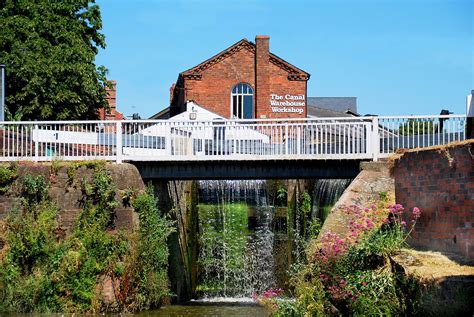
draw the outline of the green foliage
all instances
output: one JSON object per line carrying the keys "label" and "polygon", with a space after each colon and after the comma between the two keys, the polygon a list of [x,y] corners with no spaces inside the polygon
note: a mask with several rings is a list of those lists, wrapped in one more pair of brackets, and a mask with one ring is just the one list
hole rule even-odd
{"label": "green foliage", "polygon": [[7,192],[10,187],[10,186],[14,180],[18,177],[17,169],[17,165],[13,164],[9,164],[11,165],[0,165],[0,194]]}
{"label": "green foliage", "polygon": [[272,205],[277,206],[287,206],[287,202],[286,198],[287,196],[286,183],[284,180],[278,179],[275,179],[271,180],[267,180],[265,183],[265,187],[268,198]]}
{"label": "green foliage", "polygon": [[407,135],[430,134],[437,133],[439,128],[438,124],[434,122],[434,119],[425,120],[414,119],[410,119],[398,128],[398,133],[402,135]]}
{"label": "green foliage", "polygon": [[327,218],[331,211],[333,207],[333,205],[327,205],[329,206],[324,206],[320,207],[321,218],[323,222]]}
{"label": "green foliage", "polygon": [[24,312],[36,309],[47,310],[43,307],[54,307],[50,292],[53,288],[50,276],[47,272],[51,264],[51,258],[59,249],[53,232],[57,225],[56,219],[57,215],[57,208],[48,200],[47,189],[42,176],[34,177],[27,175],[24,180],[23,191],[25,196],[22,209],[12,211],[7,220],[7,242],[9,249],[4,259],[0,264],[0,288],[3,288],[3,300],[0,300],[0,311],[15,311]]}
{"label": "green foliage", "polygon": [[97,117],[97,109],[107,107],[105,100],[106,69],[102,66],[98,67],[93,63],[100,47],[105,49],[105,37],[99,32],[102,27],[101,15],[98,5],[91,5],[95,1],[57,1],[53,2],[45,0],[30,1],[2,0],[0,4],[0,28],[2,32],[0,39],[0,61],[6,65],[6,89],[8,93],[6,97],[6,115],[9,120],[48,120],[89,119]]}
{"label": "green foliage", "polygon": [[95,160],[91,160],[89,161],[81,161],[75,162],[69,165],[66,172],[67,172],[68,179],[67,182],[69,186],[73,186],[74,182],[78,168],[84,167],[90,169],[94,169],[96,170],[105,168],[106,162],[104,161]]}
{"label": "green foliage", "polygon": [[[158,306],[164,296],[168,294],[167,268],[168,249],[165,241],[172,230],[171,223],[159,215],[156,206],[156,202],[150,190],[137,197],[132,203],[140,218],[140,230],[131,233],[115,232],[109,231],[117,203],[115,199],[115,189],[108,171],[102,168],[95,168],[90,181],[82,181],[83,199],[83,210],[72,233],[63,239],[55,233],[60,229],[58,221],[58,209],[49,201],[43,177],[24,177],[23,189],[25,197],[22,210],[13,211],[7,220],[7,238],[8,250],[4,258],[0,260],[0,312],[96,312],[108,310],[133,311]],[[119,282],[117,303],[102,303],[97,288],[105,277],[109,277]]]}
{"label": "green foliage", "polygon": [[63,165],[61,160],[54,159],[51,163],[50,170],[50,179],[52,182],[55,181],[60,169],[62,166]]}
{"label": "green foliage", "polygon": [[312,206],[312,202],[311,197],[307,191],[304,191],[301,195],[299,209],[300,212],[306,215],[309,215],[311,212]]}
{"label": "green foliage", "polygon": [[[140,223],[139,238],[135,252],[129,252],[124,271],[124,277],[122,285],[122,292],[123,304],[128,304],[128,309],[134,311],[148,309],[158,307],[165,296],[170,295],[168,288],[168,278],[167,273],[169,253],[166,240],[174,230],[172,221],[160,216],[157,206],[157,202],[154,196],[152,187],[148,187],[145,193],[140,195],[134,200],[132,204],[139,216]],[[127,285],[131,285],[130,289],[127,289]]]}
{"label": "green foliage", "polygon": [[397,315],[402,312],[402,303],[398,297],[395,277],[391,272],[384,269],[385,270],[372,271],[354,272],[349,276],[348,283],[357,287],[357,292],[359,295],[350,305],[350,311],[355,316],[388,316]]}
{"label": "green foliage", "polygon": [[[406,238],[411,232],[400,216],[404,210],[401,205],[387,205],[387,194],[381,193],[379,205],[373,204],[368,208],[361,208],[355,205],[346,208],[350,234],[342,239],[335,234],[329,232],[319,238],[320,245],[312,244],[316,249],[308,250],[309,259],[307,264],[300,267],[299,271],[292,275],[291,283],[294,286],[297,300],[292,304],[294,309],[301,315],[309,316],[338,315],[369,316],[388,316],[402,314],[416,306],[404,292],[412,293],[413,286],[400,276],[392,267],[389,259],[390,255],[404,247]],[[412,215],[414,225],[420,214],[418,208],[414,208]]]}
{"label": "green foliage", "polygon": [[127,207],[131,206],[131,202],[137,197],[138,193],[136,189],[132,188],[127,188],[126,190],[122,192],[122,204],[126,207]]}
{"label": "green foliage", "polygon": [[27,200],[29,206],[33,206],[38,203],[45,200],[49,197],[49,187],[46,183],[46,181],[43,176],[33,176],[28,174],[24,177],[22,189],[23,198]]}
{"label": "green foliage", "polygon": [[115,200],[116,190],[111,177],[107,169],[99,168],[93,173],[91,182],[83,177],[81,184],[81,188],[83,195],[83,200],[84,210],[79,217],[78,226],[81,228],[95,226],[102,230],[114,225],[115,208],[118,206],[118,202]]}
{"label": "green foliage", "polygon": [[329,311],[330,304],[325,293],[324,286],[319,278],[319,268],[311,263],[309,263],[300,269],[300,271],[293,275],[291,279],[291,284],[297,286],[295,289],[295,293],[296,301],[292,303],[294,308],[297,313],[296,316],[327,316]]}
{"label": "green foliage", "polygon": [[286,206],[287,202],[287,195],[288,197],[287,189],[284,187],[279,187],[277,190],[277,196],[276,194],[277,204],[279,206]]}
{"label": "green foliage", "polygon": [[223,206],[210,204],[202,204],[198,205],[199,215],[199,227],[201,231],[200,239],[199,243],[200,247],[200,254],[198,266],[201,271],[199,285],[200,289],[214,295],[224,288],[220,285],[221,277],[226,277],[226,291],[233,292],[239,291],[240,284],[238,282],[238,278],[245,274],[245,259],[247,238],[249,234],[248,225],[248,205],[244,203],[230,203]]}
{"label": "green foliage", "polygon": [[322,227],[322,223],[320,219],[316,218],[310,221],[308,231],[308,239],[316,239],[318,236],[320,232]]}

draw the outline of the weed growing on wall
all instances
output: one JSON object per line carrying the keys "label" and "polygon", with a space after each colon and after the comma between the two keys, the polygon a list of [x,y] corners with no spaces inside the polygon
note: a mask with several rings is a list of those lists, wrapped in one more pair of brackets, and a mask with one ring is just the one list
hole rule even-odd
{"label": "weed growing on wall", "polygon": [[0,194],[3,194],[8,191],[9,188],[12,183],[18,176],[17,169],[17,164],[3,165],[4,164],[0,165]]}
{"label": "weed growing on wall", "polygon": [[[0,312],[89,312],[112,311],[134,311],[158,306],[164,296],[168,294],[167,266],[168,251],[166,240],[172,229],[171,223],[159,215],[154,196],[150,190],[137,196],[132,203],[140,218],[140,228],[130,233],[114,231],[115,208],[119,205],[115,199],[116,190],[108,170],[101,165],[90,166],[94,169],[91,179],[82,179],[81,184],[83,209],[72,232],[66,237],[60,234],[62,230],[59,226],[58,219],[59,209],[49,200],[47,183],[42,176],[35,177],[28,175],[22,179],[21,189],[23,196],[20,207],[11,213],[7,220],[7,250],[0,262]],[[112,279],[114,291],[111,298],[105,300],[101,292],[102,282]]]}
{"label": "weed growing on wall", "polygon": [[134,199],[132,204],[139,216],[140,224],[139,231],[132,236],[131,245],[125,258],[123,268],[117,267],[116,276],[121,278],[119,299],[122,305],[129,308],[126,310],[136,311],[159,307],[164,297],[170,295],[169,290],[169,283],[167,274],[169,253],[166,241],[168,237],[174,230],[173,223],[164,217],[160,216],[157,206],[157,202],[152,187],[148,187],[145,193],[139,195]]}
{"label": "weed growing on wall", "polygon": [[[308,261],[292,279],[295,290],[296,302],[291,302],[277,298],[272,299],[271,303],[274,307],[272,315],[283,316],[285,311],[290,316],[348,315],[375,316],[404,314],[413,303],[408,300],[403,293],[408,284],[405,279],[393,272],[390,261],[390,255],[404,247],[406,240],[420,215],[420,209],[414,208],[410,215],[411,221],[408,225],[401,216],[406,212],[400,204],[386,206],[383,201],[378,205],[374,204],[366,208],[355,205],[346,207],[345,211],[349,219],[349,234],[342,238],[330,231],[319,237],[320,243],[311,245],[307,250]],[[262,297],[257,296],[257,300],[261,303]]]}

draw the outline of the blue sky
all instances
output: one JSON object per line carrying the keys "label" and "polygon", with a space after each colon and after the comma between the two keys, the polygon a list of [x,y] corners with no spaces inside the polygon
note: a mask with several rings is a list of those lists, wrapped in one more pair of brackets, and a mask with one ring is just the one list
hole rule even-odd
{"label": "blue sky", "polygon": [[361,114],[371,113],[383,115],[438,114],[442,108],[458,113],[465,113],[465,97],[474,87],[474,0],[327,0],[323,1],[299,0],[176,0],[96,0],[101,8],[107,48],[99,53],[96,64],[109,68],[109,78],[117,81],[118,108],[126,115],[138,112],[144,119],[169,105],[169,88],[181,72],[207,59],[243,38],[253,41],[257,34],[270,35],[270,51],[311,74],[308,84],[308,96],[358,96],[358,109]]}

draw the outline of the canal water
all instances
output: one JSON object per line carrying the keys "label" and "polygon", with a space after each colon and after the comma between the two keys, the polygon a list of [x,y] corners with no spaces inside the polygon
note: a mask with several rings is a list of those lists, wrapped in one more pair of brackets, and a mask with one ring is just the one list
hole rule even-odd
{"label": "canal water", "polygon": [[194,305],[175,305],[162,307],[161,309],[154,311],[144,312],[137,315],[143,317],[198,317],[196,316],[205,317],[268,317],[268,314],[263,307],[252,305]]}
{"label": "canal water", "polygon": [[[268,315],[264,308],[255,305],[245,304],[214,304],[210,305],[199,303],[201,304],[191,304],[187,305],[177,305],[165,306],[157,310],[143,312],[136,314],[111,314],[105,316],[116,317],[132,316],[147,317],[268,317]],[[0,313],[0,317],[44,317],[48,316],[59,317],[70,317],[93,316],[95,315],[66,314],[4,314]],[[96,315],[100,317],[104,315]]]}

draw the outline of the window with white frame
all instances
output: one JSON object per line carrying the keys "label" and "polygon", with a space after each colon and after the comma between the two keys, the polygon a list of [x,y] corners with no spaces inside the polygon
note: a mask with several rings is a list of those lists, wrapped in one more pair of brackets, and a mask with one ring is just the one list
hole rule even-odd
{"label": "window with white frame", "polygon": [[248,84],[244,83],[240,83],[233,87],[231,95],[231,104],[232,118],[246,119],[250,119],[254,117],[253,105],[253,101],[254,97],[252,87]]}

